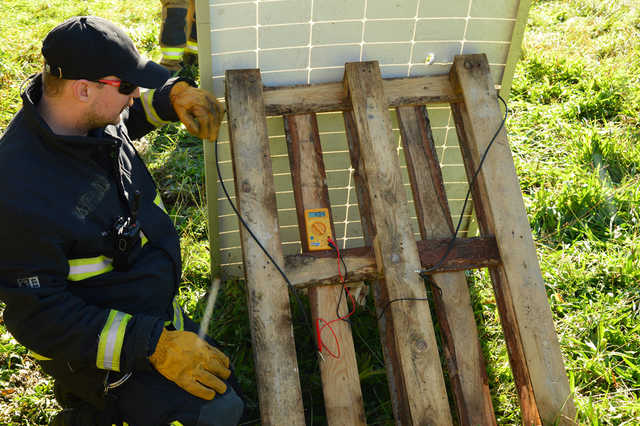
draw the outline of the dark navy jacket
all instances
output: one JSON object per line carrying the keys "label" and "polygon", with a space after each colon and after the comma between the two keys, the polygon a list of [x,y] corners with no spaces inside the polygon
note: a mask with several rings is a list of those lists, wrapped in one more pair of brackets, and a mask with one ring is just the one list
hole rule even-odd
{"label": "dark navy jacket", "polygon": [[[131,142],[152,130],[155,126],[177,119],[167,95],[176,79],[168,80],[162,88],[148,92],[122,113],[122,123],[95,130],[87,137],[56,136],[37,112],[36,106],[42,95],[41,77],[36,75],[22,94],[23,107],[14,118],[0,141],[0,299],[5,302],[4,321],[9,330],[19,342],[41,357],[121,372],[130,371],[153,351],[164,324],[169,321],[180,327],[179,310],[173,300],[181,277],[181,261],[178,235],[162,204],[157,187]],[[116,219],[130,215],[135,190],[141,191],[138,219],[142,230],[142,247],[137,252],[132,267],[126,271],[116,271],[113,267],[114,239],[112,231]]]}

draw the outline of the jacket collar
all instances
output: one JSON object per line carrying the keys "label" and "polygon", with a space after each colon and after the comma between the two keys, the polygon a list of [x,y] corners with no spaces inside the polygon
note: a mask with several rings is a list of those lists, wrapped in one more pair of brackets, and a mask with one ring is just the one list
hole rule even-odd
{"label": "jacket collar", "polygon": [[68,136],[58,135],[54,133],[42,117],[37,110],[37,104],[41,100],[43,92],[42,81],[42,74],[38,73],[30,77],[21,95],[23,102],[23,110],[29,127],[36,132],[47,145],[64,150],[102,146],[113,146],[116,139],[117,131],[115,126],[110,125],[104,128],[94,129],[86,136]]}

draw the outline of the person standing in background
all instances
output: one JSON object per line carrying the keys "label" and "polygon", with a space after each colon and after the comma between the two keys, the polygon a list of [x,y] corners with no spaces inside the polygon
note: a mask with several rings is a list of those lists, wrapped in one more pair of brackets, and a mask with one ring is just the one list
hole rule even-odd
{"label": "person standing in background", "polygon": [[160,33],[160,43],[162,54],[160,64],[172,72],[179,71],[183,64],[195,64],[197,61],[197,37],[195,7],[195,0],[161,0],[162,8],[162,23]]}

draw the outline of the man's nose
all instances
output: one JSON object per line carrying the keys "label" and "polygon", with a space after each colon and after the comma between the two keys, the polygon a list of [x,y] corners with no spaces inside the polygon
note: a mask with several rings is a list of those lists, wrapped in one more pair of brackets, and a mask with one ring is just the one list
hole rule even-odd
{"label": "man's nose", "polygon": [[134,102],[134,98],[139,98],[140,96],[140,89],[138,86],[130,95],[129,105],[132,106]]}

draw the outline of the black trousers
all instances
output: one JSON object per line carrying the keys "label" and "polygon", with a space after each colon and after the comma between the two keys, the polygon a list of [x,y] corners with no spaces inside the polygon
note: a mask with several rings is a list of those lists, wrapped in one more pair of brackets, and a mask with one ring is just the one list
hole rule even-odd
{"label": "black trousers", "polygon": [[[91,425],[102,426],[121,425],[124,421],[130,426],[182,425],[187,426],[232,426],[238,423],[244,411],[244,403],[234,374],[226,381],[227,387],[225,394],[218,395],[211,401],[203,400],[188,393],[151,368],[133,372],[125,383],[104,393],[104,382],[107,372],[92,367],[76,368],[66,363],[53,361],[41,361],[42,369],[56,379],[55,389],[56,397],[64,410],[58,416],[52,425],[86,426]],[[197,325],[185,316],[184,321],[185,330],[197,332]],[[107,381],[112,383],[123,376],[110,373]],[[207,339],[211,344],[215,345],[214,341]]]}
{"label": "black trousers", "polygon": [[161,0],[162,8],[162,23],[160,33],[160,45],[162,53],[162,58],[160,63],[166,66],[177,64],[190,55],[197,55],[197,32],[195,10],[195,0]]}

